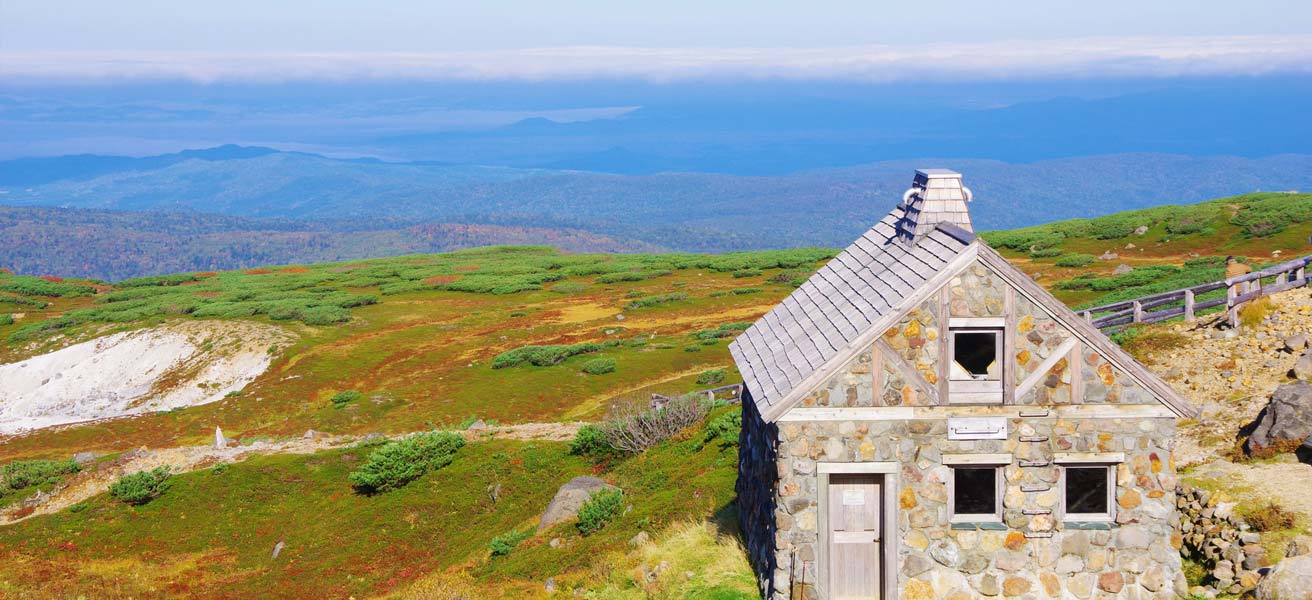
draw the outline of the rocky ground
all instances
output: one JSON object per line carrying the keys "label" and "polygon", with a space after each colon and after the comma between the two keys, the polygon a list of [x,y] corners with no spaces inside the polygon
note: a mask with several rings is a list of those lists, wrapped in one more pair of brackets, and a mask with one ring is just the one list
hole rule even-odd
{"label": "rocky ground", "polygon": [[0,367],[0,435],[59,425],[159,411],[214,402],[242,388],[268,368],[277,350],[294,342],[294,335],[278,327],[246,321],[178,321],[147,329],[112,334]]}
{"label": "rocky ground", "polygon": [[1136,355],[1203,411],[1197,422],[1182,423],[1180,439],[1175,454],[1178,467],[1186,467],[1210,462],[1232,450],[1240,429],[1252,423],[1280,384],[1295,381],[1290,375],[1303,350],[1286,348],[1286,340],[1302,335],[1312,335],[1312,289],[1298,289],[1271,296],[1271,311],[1259,326],[1240,331],[1218,328],[1222,315],[1207,316],[1193,324],[1179,323],[1153,327]]}

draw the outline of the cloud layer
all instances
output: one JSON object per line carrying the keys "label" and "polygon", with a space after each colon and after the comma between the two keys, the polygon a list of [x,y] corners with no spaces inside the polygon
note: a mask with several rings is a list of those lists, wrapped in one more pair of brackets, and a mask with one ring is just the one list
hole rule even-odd
{"label": "cloud layer", "polygon": [[693,48],[563,47],[500,51],[432,53],[324,53],[232,54],[112,52],[40,52],[0,53],[0,82],[42,81],[104,83],[127,79],[182,79],[205,83],[219,82],[344,81],[368,79],[443,80],[547,80],[601,78],[638,78],[658,81],[704,78],[793,79],[824,79],[884,82],[924,79],[941,81],[959,79],[986,80],[1055,78],[1221,76],[1312,71],[1312,36],[1215,36],[1211,37],[1110,37],[1057,40],[820,48]]}

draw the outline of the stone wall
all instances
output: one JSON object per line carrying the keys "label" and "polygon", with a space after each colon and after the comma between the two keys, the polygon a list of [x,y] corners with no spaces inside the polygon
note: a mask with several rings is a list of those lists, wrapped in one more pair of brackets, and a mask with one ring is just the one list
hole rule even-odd
{"label": "stone wall", "polygon": [[[765,596],[773,600],[819,597],[817,557],[820,547],[817,462],[898,462],[898,582],[902,599],[943,598],[954,600],[1000,595],[1039,598],[1174,598],[1173,589],[1183,584],[1174,498],[1176,479],[1168,448],[1174,433],[1174,419],[1091,419],[1076,421],[1047,417],[1011,420],[1008,440],[949,441],[944,420],[881,421],[785,422],[779,425],[777,530],[774,580],[797,586],[794,597],[788,594],[789,586],[777,585]],[[1116,523],[1067,523],[1061,519],[1057,466],[1021,466],[1021,461],[1049,461],[1055,452],[1074,452],[1124,452],[1126,461],[1117,468]],[[1013,461],[1005,467],[1004,523],[966,525],[949,523],[947,483],[952,473],[941,457],[947,453],[1010,453]]]}
{"label": "stone wall", "polygon": [[1204,567],[1209,575],[1204,584],[1191,590],[1192,594],[1214,597],[1219,593],[1238,595],[1254,590],[1263,576],[1258,571],[1272,565],[1261,543],[1261,538],[1243,519],[1233,513],[1235,503],[1222,501],[1220,495],[1182,483],[1177,489],[1177,504],[1180,514],[1179,534],[1183,542],[1182,554]]}
{"label": "stone wall", "polygon": [[[749,391],[744,389],[742,401],[742,427],[740,431],[738,477],[736,484],[737,503],[740,527],[744,533],[748,558],[757,576],[757,582],[764,598],[772,598],[775,587],[776,559],[775,555],[776,511],[778,472],[775,442],[778,438],[778,427],[762,420]],[[784,579],[785,590],[788,583]]]}

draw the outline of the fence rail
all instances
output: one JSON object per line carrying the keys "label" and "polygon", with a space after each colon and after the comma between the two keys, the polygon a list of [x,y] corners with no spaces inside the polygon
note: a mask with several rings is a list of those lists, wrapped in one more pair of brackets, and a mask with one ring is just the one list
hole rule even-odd
{"label": "fence rail", "polygon": [[[730,396],[726,400],[730,403],[735,403],[741,400],[744,383],[736,383],[692,392],[686,395],[706,395],[709,399],[714,400],[717,394],[726,391],[731,392]],[[652,392],[650,406],[653,409],[659,409],[673,399],[670,397]]]}
{"label": "fence rail", "polygon": [[[1078,311],[1087,321],[1102,330],[1122,328],[1128,325],[1154,323],[1182,316],[1187,322],[1193,322],[1199,311],[1224,306],[1231,326],[1237,326],[1239,308],[1246,303],[1264,296],[1308,285],[1307,267],[1312,261],[1311,255],[1239,276],[1186,288],[1103,305]],[[1222,289],[1226,290],[1226,297],[1200,301],[1195,300],[1199,295]]]}

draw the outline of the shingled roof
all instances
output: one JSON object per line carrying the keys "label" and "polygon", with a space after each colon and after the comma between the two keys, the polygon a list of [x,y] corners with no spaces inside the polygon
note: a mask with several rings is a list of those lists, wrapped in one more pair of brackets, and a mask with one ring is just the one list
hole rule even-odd
{"label": "shingled roof", "polygon": [[906,300],[971,246],[975,234],[949,223],[940,223],[909,240],[900,233],[907,212],[905,203],[897,207],[742,334],[730,346],[730,350],[762,415],[772,414],[810,376],[828,362],[842,355],[851,345],[883,318],[901,313]]}
{"label": "shingled roof", "polygon": [[1082,340],[1151,391],[1180,417],[1195,417],[1199,413],[1173,389],[988,247],[976,242],[966,208],[971,193],[961,183],[961,175],[944,169],[918,170],[912,187],[898,206],[743,333],[729,347],[759,412],[768,422],[776,419],[842,364],[973,261],[982,260],[1019,291],[1041,305]]}

